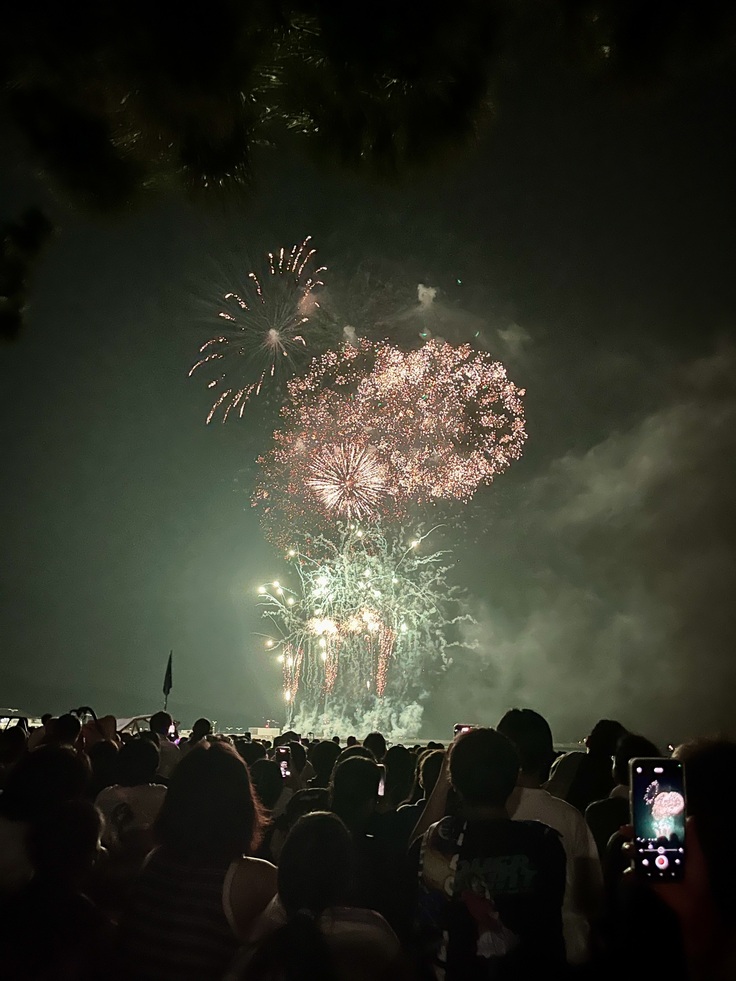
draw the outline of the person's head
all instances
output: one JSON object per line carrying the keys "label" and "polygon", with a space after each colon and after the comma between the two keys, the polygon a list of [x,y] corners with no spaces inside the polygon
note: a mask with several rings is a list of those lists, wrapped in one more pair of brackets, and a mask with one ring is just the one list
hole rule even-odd
{"label": "person's head", "polygon": [[149,728],[163,738],[168,738],[169,732],[173,724],[172,716],[167,711],[159,711],[152,715],[149,722]]}
{"label": "person's head", "polygon": [[549,769],[554,759],[554,750],[552,734],[549,724],[543,716],[532,709],[517,709],[508,710],[498,724],[497,729],[513,743],[519,756],[521,770],[523,774],[541,782],[545,781],[549,774]]}
{"label": "person's head", "polygon": [[288,744],[288,748],[290,752],[291,770],[297,775],[301,774],[307,762],[307,752],[305,748],[300,742],[293,741]]}
{"label": "person's head", "polygon": [[316,775],[312,781],[312,785],[327,787],[336,761],[341,754],[340,749],[333,741],[323,740],[310,748],[309,758]]}
{"label": "person's head", "polygon": [[57,746],[43,746],[25,755],[9,773],[0,800],[0,812],[11,820],[31,821],[63,801],[81,799],[87,792],[91,778],[91,767],[86,755],[77,753],[69,747]]}
{"label": "person's head", "polygon": [[158,734],[149,729],[147,730],[140,731],[135,738],[141,738],[149,740],[157,749],[160,748],[161,742],[161,738]]}
{"label": "person's head", "polygon": [[106,787],[114,785],[118,776],[117,767],[120,748],[118,744],[111,740],[100,740],[92,745],[87,754],[92,768],[92,781],[94,795]]}
{"label": "person's head", "polygon": [[335,734],[332,738],[332,742],[333,742],[339,746],[341,741],[339,736]]}
{"label": "person's head", "polygon": [[381,771],[375,761],[360,757],[352,757],[338,761],[333,771],[330,787],[330,810],[341,818],[351,831],[360,831],[373,813],[376,807]]}
{"label": "person's head", "polygon": [[439,777],[441,770],[445,753],[441,750],[432,750],[422,756],[419,762],[419,784],[425,798],[429,798]]}
{"label": "person's head", "polygon": [[279,763],[275,760],[262,758],[255,761],[250,768],[251,779],[255,791],[261,803],[266,810],[271,811],[276,805],[283,790],[283,779]]}
{"label": "person's head", "polygon": [[119,783],[124,786],[134,786],[153,783],[159,766],[160,758],[159,748],[149,740],[139,736],[123,746],[119,753],[118,762],[118,771]]}
{"label": "person's head", "polygon": [[613,777],[617,784],[628,786],[630,782],[629,761],[637,757],[657,757],[661,755],[657,747],[643,736],[627,733],[619,739],[615,751],[613,769]]}
{"label": "person's head", "polygon": [[65,714],[53,721],[52,726],[51,737],[54,743],[63,746],[75,746],[81,732],[81,722],[76,716],[69,714]]}
{"label": "person's head", "polygon": [[374,755],[368,747],[357,744],[343,750],[339,753],[338,760],[340,762],[349,758],[357,757],[371,760],[372,762],[376,762],[376,759]]}
{"label": "person's head", "polygon": [[78,799],[56,804],[31,825],[27,840],[28,856],[36,874],[45,879],[50,879],[74,886],[79,885],[91,870],[97,857],[102,826],[100,814],[90,801]]}
{"label": "person's head", "polygon": [[501,733],[491,728],[476,728],[460,734],[451,747],[449,761],[450,780],[452,785],[464,803],[472,807],[479,806],[504,807],[515,786],[519,770],[519,758],[513,743]]}
{"label": "person's head", "polygon": [[247,742],[243,741],[237,746],[237,750],[246,763],[251,767],[258,760],[266,757],[266,749],[260,742],[256,741]]}
{"label": "person's head", "polygon": [[45,727],[53,718],[52,713],[44,713],[41,717],[41,724]]}
{"label": "person's head", "polygon": [[684,763],[688,815],[692,817],[707,866],[714,898],[720,909],[732,924],[736,915],[736,896],[733,885],[736,874],[736,856],[727,846],[733,834],[733,815],[736,811],[736,783],[733,778],[736,768],[736,741],[724,738],[703,738],[678,746],[673,755]]}
{"label": "person's head", "polygon": [[410,796],[414,777],[415,759],[411,752],[403,746],[398,745],[388,748],[384,758],[385,769],[386,767],[384,797],[387,804],[396,807]]}
{"label": "person's head", "polygon": [[383,735],[379,732],[375,731],[368,734],[363,741],[363,746],[371,751],[374,757],[377,762],[382,762],[386,753],[386,741]]}
{"label": "person's head", "polygon": [[299,818],[289,832],[279,855],[278,870],[278,895],[287,917],[287,922],[258,945],[248,967],[247,977],[285,981],[338,981],[333,958],[324,935],[318,925],[317,919],[329,907],[346,904],[350,882],[351,860],[351,840],[347,828],[333,813],[315,812]]}
{"label": "person's head", "polygon": [[207,718],[199,718],[194,723],[189,740],[190,744],[194,744],[204,739],[212,733],[212,724]]}
{"label": "person's head", "polygon": [[278,877],[278,891],[281,902],[289,918],[302,909],[319,916],[328,907],[346,904],[350,886],[352,853],[350,833],[342,820],[333,813],[318,811],[300,817],[288,833],[279,858]]}
{"label": "person's head", "polygon": [[613,720],[603,719],[596,723],[585,742],[589,754],[611,759],[614,755],[619,739],[626,734],[627,730],[618,722]]}
{"label": "person's head", "polygon": [[292,730],[286,730],[286,731],[275,737],[273,743],[274,748],[284,745],[294,740],[299,740],[299,734]]}
{"label": "person's head", "polygon": [[253,790],[247,766],[229,743],[204,743],[191,751],[178,763],[170,778],[167,793],[154,827],[155,835],[159,844],[186,861],[203,862],[215,860],[230,861],[243,854],[251,854],[261,839],[264,817],[261,806]]}
{"label": "person's head", "polygon": [[296,791],[287,803],[279,823],[285,830],[290,830],[302,816],[318,811],[323,811],[327,808],[329,797],[327,789],[319,787],[312,787]]}
{"label": "person's head", "polygon": [[18,724],[1,731],[0,734],[0,766],[9,767],[17,763],[25,753],[27,748],[27,734],[24,728]]}

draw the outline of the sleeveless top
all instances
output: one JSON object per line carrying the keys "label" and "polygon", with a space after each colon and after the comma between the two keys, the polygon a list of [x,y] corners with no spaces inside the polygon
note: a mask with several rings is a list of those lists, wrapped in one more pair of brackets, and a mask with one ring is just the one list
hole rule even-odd
{"label": "sleeveless top", "polygon": [[219,981],[238,946],[229,903],[230,885],[238,861],[220,866],[185,864],[159,850],[154,852],[142,871],[134,889],[129,908],[121,926],[121,939],[124,963],[130,976],[138,981]]}

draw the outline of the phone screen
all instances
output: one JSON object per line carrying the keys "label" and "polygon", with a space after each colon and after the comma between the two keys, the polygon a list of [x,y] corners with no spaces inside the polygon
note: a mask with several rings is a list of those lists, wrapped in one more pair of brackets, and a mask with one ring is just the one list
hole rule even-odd
{"label": "phone screen", "polygon": [[378,796],[382,798],[385,794],[385,766],[379,763],[381,773],[378,790]]}
{"label": "phone screen", "polygon": [[287,747],[280,747],[277,751],[277,756],[280,766],[281,774],[283,778],[290,776],[290,753]]}
{"label": "phone screen", "polygon": [[634,862],[637,871],[649,878],[661,881],[677,881],[683,879],[685,868],[685,835],[686,805],[684,771],[682,761],[663,758],[637,758],[630,761],[630,797],[635,849]]}

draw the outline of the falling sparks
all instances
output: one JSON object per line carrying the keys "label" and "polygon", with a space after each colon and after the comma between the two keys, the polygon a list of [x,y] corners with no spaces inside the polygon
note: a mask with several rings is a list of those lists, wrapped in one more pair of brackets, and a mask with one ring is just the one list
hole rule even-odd
{"label": "falling sparks", "polygon": [[266,269],[260,276],[254,272],[248,273],[242,291],[225,293],[225,306],[217,313],[221,321],[217,334],[205,342],[199,350],[200,357],[189,371],[190,378],[196,371],[214,371],[217,375],[207,383],[215,396],[206,419],[209,424],[220,410],[224,423],[233,411],[241,418],[250,399],[261,394],[265,386],[270,387],[291,376],[308,349],[308,334],[315,313],[319,308],[316,291],[323,285],[320,275],[326,267],[316,267],[315,250],[310,244],[311,236],[301,244],[269,254]]}
{"label": "falling sparks", "polygon": [[353,524],[335,540],[317,538],[307,551],[288,549],[293,589],[283,582],[277,590],[271,583],[257,593],[270,629],[265,645],[282,666],[284,698],[288,692],[290,719],[298,715],[301,724],[309,721],[315,725],[327,707],[346,718],[390,694],[392,699],[410,699],[420,688],[421,673],[435,658],[441,665],[451,644],[448,631],[465,616],[450,616],[440,611],[440,601],[446,610],[457,604],[456,589],[448,583],[448,552],[417,553],[403,530],[395,540],[387,538],[377,526],[365,534]]}

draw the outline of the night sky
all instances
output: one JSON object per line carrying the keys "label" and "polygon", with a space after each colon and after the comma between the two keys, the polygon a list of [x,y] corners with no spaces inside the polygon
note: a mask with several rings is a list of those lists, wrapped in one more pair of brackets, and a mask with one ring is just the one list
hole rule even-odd
{"label": "night sky", "polygon": [[524,457],[475,500],[456,536],[456,581],[465,587],[477,622],[466,637],[477,649],[458,658],[424,710],[426,735],[446,735],[456,720],[494,724],[510,705],[534,707],[549,718],[558,741],[581,738],[598,717],[614,717],[662,743],[732,725],[736,671],[734,468],[736,433],[734,104],[736,84],[719,77],[640,97],[625,97],[577,75],[540,79],[507,79],[495,120],[478,144],[399,186],[386,186],[284,153],[259,156],[254,187],[238,200],[192,201],[173,191],[106,219],[66,210],[45,191],[12,133],[3,133],[0,214],[41,202],[60,228],[36,268],[27,323],[19,341],[0,347],[2,568],[0,580],[0,702],[40,713],[85,704],[120,716],[157,709],[168,650],[175,652],[171,709],[186,724],[203,714],[223,725],[253,725],[282,710],[279,672],[262,651],[254,592],[258,583],[284,573],[282,556],[264,542],[248,500],[256,455],[268,448],[270,415],[256,403],[240,423],[204,425],[209,396],[202,381],[186,378],[219,291],[265,250],[312,235],[326,265],[328,297],[345,302],[356,282],[386,283],[411,305],[419,282],[436,287],[442,333],[450,340],[467,340],[482,324],[480,343],[506,363],[512,380],[526,387],[528,442]]}

